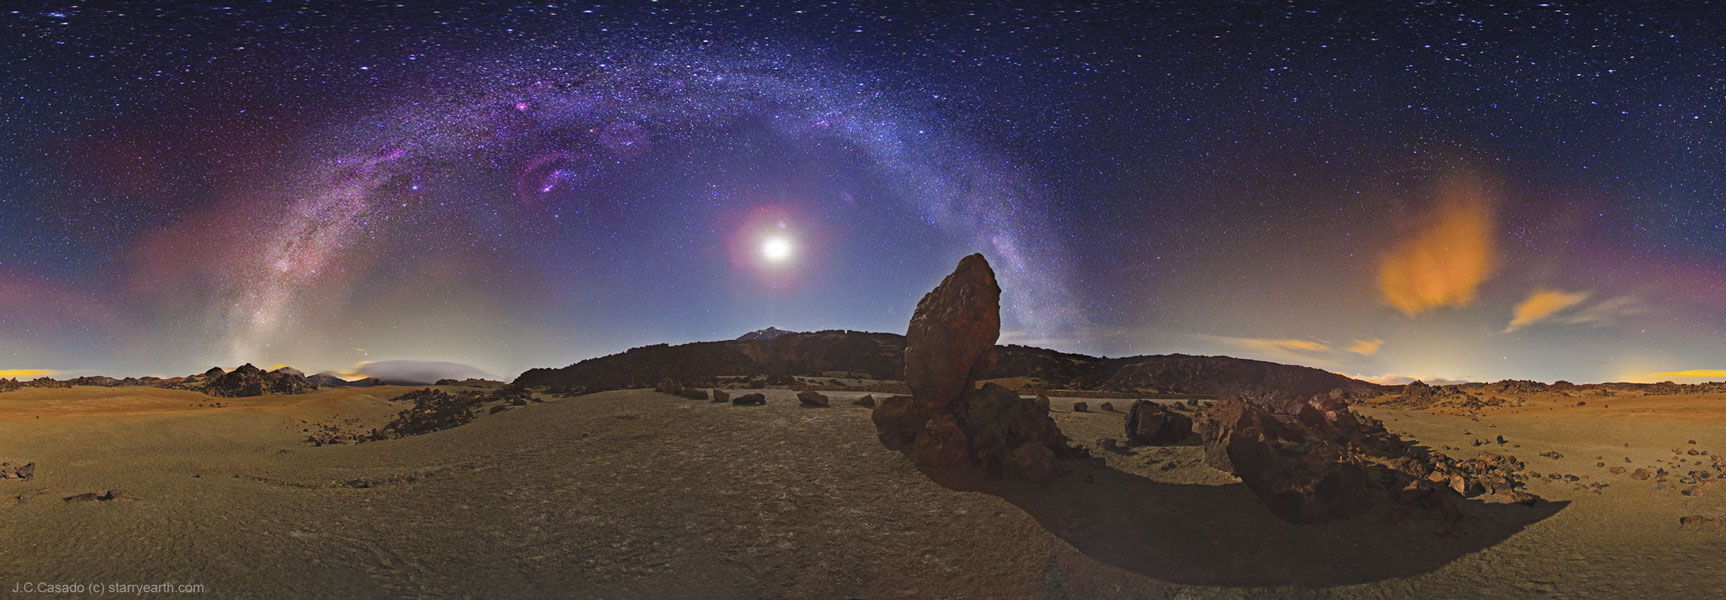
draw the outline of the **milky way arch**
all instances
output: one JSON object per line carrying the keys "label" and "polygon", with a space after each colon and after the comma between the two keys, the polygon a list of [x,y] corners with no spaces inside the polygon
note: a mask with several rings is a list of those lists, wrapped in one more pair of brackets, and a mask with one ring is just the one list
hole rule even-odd
{"label": "milky way arch", "polygon": [[900,105],[864,83],[823,76],[821,70],[754,61],[672,60],[590,63],[579,68],[546,66],[542,59],[523,67],[491,68],[440,90],[411,92],[422,99],[335,129],[323,159],[299,177],[306,187],[293,193],[280,227],[260,243],[261,275],[238,280],[227,329],[230,358],[246,361],[293,319],[312,276],[338,266],[357,238],[392,220],[390,213],[414,208],[382,200],[389,192],[416,185],[424,173],[457,165],[478,165],[512,174],[512,201],[534,206],[562,188],[617,174],[616,165],[652,145],[671,141],[695,145],[719,143],[715,133],[742,119],[759,119],[788,141],[842,144],[863,156],[881,180],[889,182],[927,224],[990,255],[1008,292],[1004,298],[1005,326],[1027,340],[1071,335],[1076,319],[1065,276],[1065,252],[1049,232],[1046,202],[1012,163],[997,153],[930,125],[932,115]]}

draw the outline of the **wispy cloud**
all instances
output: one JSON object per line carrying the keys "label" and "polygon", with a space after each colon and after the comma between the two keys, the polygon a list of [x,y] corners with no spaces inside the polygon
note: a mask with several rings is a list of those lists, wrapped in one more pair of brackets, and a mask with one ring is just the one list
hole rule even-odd
{"label": "wispy cloud", "polygon": [[1494,270],[1495,256],[1493,215],[1484,190],[1466,182],[1453,182],[1443,190],[1437,207],[1423,219],[1422,226],[1380,259],[1378,285],[1384,302],[1408,316],[1417,316],[1443,307],[1468,305],[1475,300],[1479,286],[1490,278]]}
{"label": "wispy cloud", "polygon": [[476,367],[460,363],[440,361],[387,360],[359,362],[353,369],[340,372],[339,376],[345,379],[356,379],[368,377],[375,377],[387,383],[430,384],[442,379],[495,378],[496,376]]}
{"label": "wispy cloud", "polygon": [[1585,325],[1600,327],[1616,323],[1624,317],[1646,312],[1646,308],[1637,297],[1628,295],[1614,297],[1591,304],[1586,304],[1591,295],[1587,292],[1565,292],[1554,290],[1537,290],[1514,308],[1512,318],[1503,333],[1509,333],[1540,322]]}
{"label": "wispy cloud", "polygon": [[1643,313],[1648,310],[1637,297],[1625,295],[1607,299],[1565,316],[1561,321],[1566,323],[1599,326],[1609,325],[1615,323],[1623,317]]}
{"label": "wispy cloud", "polygon": [[1319,342],[1300,339],[1248,338],[1221,336],[1203,336],[1210,339],[1244,348],[1271,351],[1291,351],[1322,352],[1330,350],[1329,345]]}
{"label": "wispy cloud", "polygon": [[1369,356],[1378,352],[1384,343],[1384,340],[1375,338],[1371,340],[1354,340],[1348,349],[1349,352],[1365,356]]}
{"label": "wispy cloud", "polygon": [[1249,357],[1301,364],[1310,364],[1331,362],[1336,356],[1336,350],[1324,342],[1303,339],[1283,338],[1253,338],[1207,335],[1199,335],[1200,338],[1235,348]]}
{"label": "wispy cloud", "polygon": [[1538,322],[1586,301],[1590,294],[1585,292],[1579,293],[1569,293],[1553,290],[1538,290],[1515,307],[1512,319],[1503,332],[1509,333]]}
{"label": "wispy cloud", "polygon": [[1431,385],[1445,385],[1469,383],[1469,380],[1432,376],[1421,377],[1389,373],[1378,375],[1350,374],[1337,372],[1337,374],[1368,382],[1384,385],[1402,385],[1418,380]]}

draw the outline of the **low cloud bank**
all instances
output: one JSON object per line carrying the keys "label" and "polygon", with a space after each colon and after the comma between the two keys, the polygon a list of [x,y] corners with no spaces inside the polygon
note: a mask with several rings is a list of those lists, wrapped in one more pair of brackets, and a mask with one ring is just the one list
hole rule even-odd
{"label": "low cloud bank", "polygon": [[374,377],[386,383],[420,385],[431,384],[441,379],[457,379],[476,378],[497,379],[498,377],[474,366],[461,363],[440,361],[394,360],[368,361],[356,364],[352,370],[341,373],[344,378],[352,379]]}

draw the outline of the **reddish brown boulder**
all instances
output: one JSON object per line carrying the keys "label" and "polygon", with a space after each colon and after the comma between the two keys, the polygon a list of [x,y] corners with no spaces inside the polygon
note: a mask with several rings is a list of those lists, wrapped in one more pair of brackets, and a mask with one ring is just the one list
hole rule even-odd
{"label": "reddish brown boulder", "polygon": [[1179,442],[1192,434],[1193,421],[1190,417],[1170,410],[1158,403],[1141,400],[1136,402],[1130,407],[1125,427],[1127,439],[1141,444],[1156,445],[1171,445]]}
{"label": "reddish brown boulder", "polygon": [[797,398],[802,406],[811,407],[830,407],[830,402],[828,397],[812,390],[806,390],[798,393]]}
{"label": "reddish brown boulder", "polygon": [[876,401],[872,395],[866,395],[854,401],[853,405],[871,408],[876,407]]}
{"label": "reddish brown boulder", "polygon": [[928,414],[917,410],[912,398],[908,396],[892,396],[878,401],[872,413],[872,420],[878,430],[878,436],[883,445],[893,450],[904,450],[909,448],[929,418]]}
{"label": "reddish brown boulder", "polygon": [[1073,447],[1049,415],[1032,401],[1022,398],[1016,391],[991,383],[965,396],[965,413],[960,417],[979,464],[998,474],[1012,476],[1013,469],[1007,466],[1008,456],[1027,443],[1044,446],[1054,458],[1079,458],[1087,455],[1084,450]]}
{"label": "reddish brown boulder", "polygon": [[905,363],[905,380],[918,404],[926,410],[947,410],[970,389],[973,382],[984,377],[995,364],[994,346],[999,334],[999,288],[992,270],[981,254],[973,254],[962,259],[955,270],[920,301],[910,322],[906,338]]}
{"label": "reddish brown boulder", "polygon": [[1044,444],[1033,442],[1025,442],[1011,452],[1005,465],[1005,475],[1011,478],[1034,482],[1048,481],[1056,476],[1058,472],[1055,453]]}
{"label": "reddish brown boulder", "polygon": [[920,301],[907,332],[906,380],[913,393],[910,397],[897,396],[877,402],[872,417],[884,446],[906,451],[920,467],[944,469],[980,469],[993,476],[1045,482],[1059,472],[1057,460],[1089,456],[1085,450],[1071,445],[1042,405],[1000,385],[990,384],[975,389],[975,381],[987,375],[994,362],[994,344],[999,334],[999,289],[987,262],[979,254],[963,258],[955,271]]}
{"label": "reddish brown boulder", "polygon": [[928,419],[917,436],[910,453],[913,461],[922,466],[940,468],[956,468],[971,464],[969,440],[953,415],[939,414]]}
{"label": "reddish brown boulder", "polygon": [[712,389],[711,401],[717,403],[729,402],[731,398],[727,392],[719,389]]}

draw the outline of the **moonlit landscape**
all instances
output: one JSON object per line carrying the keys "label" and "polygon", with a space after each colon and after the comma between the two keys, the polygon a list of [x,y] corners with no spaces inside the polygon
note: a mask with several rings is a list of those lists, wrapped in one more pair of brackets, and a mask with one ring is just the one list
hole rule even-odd
{"label": "moonlit landscape", "polygon": [[1715,598],[1726,592],[1726,280],[1726,11],[1705,3],[938,2],[14,2],[0,15],[0,347],[0,588],[15,596],[762,598]]}

